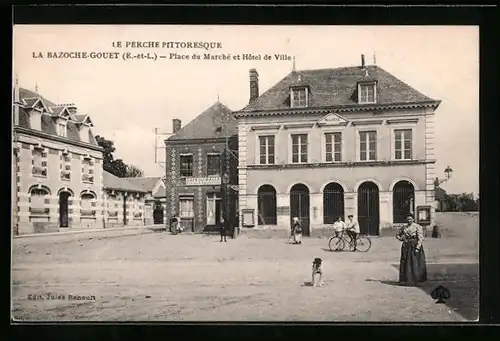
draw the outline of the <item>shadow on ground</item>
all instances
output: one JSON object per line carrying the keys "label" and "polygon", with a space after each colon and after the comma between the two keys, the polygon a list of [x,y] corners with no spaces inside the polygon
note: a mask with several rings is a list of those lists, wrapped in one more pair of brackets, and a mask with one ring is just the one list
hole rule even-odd
{"label": "shadow on ground", "polygon": [[[443,286],[450,291],[451,297],[444,303],[450,308],[468,320],[477,320],[479,316],[479,264],[427,264],[428,281],[417,286],[431,297],[431,292],[439,285]],[[402,286],[396,281],[378,281],[381,283],[396,286]],[[394,267],[399,270],[399,264],[395,264]],[[369,279],[366,281],[373,281]]]}

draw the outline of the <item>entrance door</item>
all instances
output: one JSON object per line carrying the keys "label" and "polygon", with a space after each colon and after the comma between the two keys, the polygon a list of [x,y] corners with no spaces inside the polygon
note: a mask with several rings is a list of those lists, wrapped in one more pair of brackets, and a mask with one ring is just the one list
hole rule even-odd
{"label": "entrance door", "polygon": [[360,227],[360,233],[366,235],[379,235],[379,190],[376,184],[372,182],[364,182],[358,189],[358,220]]}
{"label": "entrance door", "polygon": [[410,182],[406,181],[400,181],[393,187],[393,223],[405,223],[408,215],[410,214],[414,214],[414,199],[415,195],[413,186]]}
{"label": "entrance door", "polygon": [[153,215],[153,223],[156,224],[163,224],[163,218],[164,212],[162,204],[159,202],[155,202],[154,206]]}
{"label": "entrance door", "polygon": [[310,236],[309,201],[309,189],[305,185],[301,184],[297,184],[292,187],[290,194],[290,202],[291,224],[294,217],[298,217],[302,225],[303,231],[304,236]]}
{"label": "entrance door", "polygon": [[71,193],[64,191],[59,194],[59,217],[60,227],[67,227],[69,226],[68,219],[69,221],[68,214],[68,199]]}

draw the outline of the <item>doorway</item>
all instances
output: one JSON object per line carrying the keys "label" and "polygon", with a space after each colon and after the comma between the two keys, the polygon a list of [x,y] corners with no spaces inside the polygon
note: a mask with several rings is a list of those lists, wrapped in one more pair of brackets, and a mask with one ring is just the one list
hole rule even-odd
{"label": "doorway", "polygon": [[410,214],[414,214],[415,207],[414,203],[415,199],[415,193],[413,185],[409,182],[404,180],[398,182],[393,189],[393,223],[405,223],[408,215]]}
{"label": "doorway", "polygon": [[358,189],[358,220],[361,234],[374,236],[379,235],[379,190],[377,185],[372,182],[363,182]]}
{"label": "doorway", "polygon": [[68,200],[69,202],[70,193],[66,191],[62,191],[59,195],[59,221],[60,227],[67,228],[69,225],[69,211],[68,207],[69,205]]}
{"label": "doorway", "polygon": [[296,184],[291,188],[290,193],[290,211],[291,215],[290,217],[292,225],[293,217],[298,217],[302,225],[303,233],[304,236],[310,236],[310,225],[309,210],[310,212],[309,204],[310,206],[309,197],[309,189],[303,184]]}
{"label": "doorway", "polygon": [[164,216],[164,211],[162,203],[160,201],[156,201],[154,204],[153,217],[153,222],[155,225],[158,224],[163,224]]}

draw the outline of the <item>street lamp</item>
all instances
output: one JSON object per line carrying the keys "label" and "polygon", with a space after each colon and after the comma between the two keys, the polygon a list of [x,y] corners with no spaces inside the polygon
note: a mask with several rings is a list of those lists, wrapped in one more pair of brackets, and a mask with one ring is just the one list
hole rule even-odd
{"label": "street lamp", "polygon": [[[440,186],[440,184],[445,182],[449,180],[452,176],[453,171],[451,167],[449,166],[448,165],[444,171],[445,177],[446,178],[440,179],[436,177],[434,182],[435,192],[435,199],[438,200],[436,189]],[[441,234],[440,233],[439,228],[437,224],[436,223],[433,227],[432,236],[434,238],[439,238]],[[442,205],[442,200],[439,199],[440,211],[442,211],[443,210]]]}
{"label": "street lamp", "polygon": [[449,180],[452,176],[453,171],[451,167],[449,166],[448,165],[444,171],[445,175],[445,178],[441,179],[440,180],[437,176],[435,179],[434,184],[436,188],[440,186],[439,185]]}

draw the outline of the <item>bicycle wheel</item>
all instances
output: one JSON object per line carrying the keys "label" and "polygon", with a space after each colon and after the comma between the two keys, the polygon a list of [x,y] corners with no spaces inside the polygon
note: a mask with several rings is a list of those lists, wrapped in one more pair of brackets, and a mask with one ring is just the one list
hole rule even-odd
{"label": "bicycle wheel", "polygon": [[359,236],[356,241],[356,249],[361,252],[366,252],[370,250],[371,246],[371,241],[368,237],[364,236]]}
{"label": "bicycle wheel", "polygon": [[345,245],[344,241],[340,238],[335,236],[336,237],[332,237],[329,241],[329,247],[330,251],[341,251],[344,249]]}

